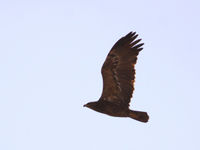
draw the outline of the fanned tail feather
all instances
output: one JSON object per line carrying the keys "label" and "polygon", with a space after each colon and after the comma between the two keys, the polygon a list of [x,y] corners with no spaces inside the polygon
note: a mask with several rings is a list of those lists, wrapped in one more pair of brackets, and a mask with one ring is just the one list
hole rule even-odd
{"label": "fanned tail feather", "polygon": [[136,111],[130,110],[129,117],[131,118],[145,123],[148,122],[149,118],[148,114],[147,113],[147,112]]}

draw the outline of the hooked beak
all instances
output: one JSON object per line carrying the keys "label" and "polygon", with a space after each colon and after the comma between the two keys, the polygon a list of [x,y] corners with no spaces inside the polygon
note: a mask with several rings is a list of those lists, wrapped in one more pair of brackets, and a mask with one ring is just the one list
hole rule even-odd
{"label": "hooked beak", "polygon": [[84,105],[82,106],[85,107],[88,105],[86,104]]}

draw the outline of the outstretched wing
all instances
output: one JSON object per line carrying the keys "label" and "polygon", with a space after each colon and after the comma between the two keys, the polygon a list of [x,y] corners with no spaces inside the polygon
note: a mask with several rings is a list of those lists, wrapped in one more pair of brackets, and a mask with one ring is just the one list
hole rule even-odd
{"label": "outstretched wing", "polygon": [[107,57],[102,67],[101,71],[103,79],[103,91],[100,100],[103,100],[122,105],[127,106],[129,106],[130,100],[131,99],[134,88],[135,72],[135,65],[137,60],[137,56],[142,49],[141,47],[144,43],[138,44],[141,40],[141,39],[136,40],[137,36],[135,32],[134,33],[130,32],[130,33],[118,40],[112,48]]}

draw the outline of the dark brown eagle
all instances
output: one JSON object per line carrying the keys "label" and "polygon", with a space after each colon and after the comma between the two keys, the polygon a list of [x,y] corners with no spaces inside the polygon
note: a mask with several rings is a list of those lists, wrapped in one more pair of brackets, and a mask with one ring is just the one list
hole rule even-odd
{"label": "dark brown eagle", "polygon": [[118,40],[114,45],[110,51],[102,67],[101,71],[103,79],[103,91],[101,96],[99,100],[95,102],[90,102],[84,105],[85,106],[98,112],[117,117],[129,117],[142,122],[147,122],[149,118],[148,114],[145,112],[130,110],[129,107],[130,100],[134,89],[135,73],[135,65],[137,60],[137,56],[142,49],[144,43],[138,44],[141,40],[141,39],[136,40],[137,36],[136,32],[130,32],[125,36]]}

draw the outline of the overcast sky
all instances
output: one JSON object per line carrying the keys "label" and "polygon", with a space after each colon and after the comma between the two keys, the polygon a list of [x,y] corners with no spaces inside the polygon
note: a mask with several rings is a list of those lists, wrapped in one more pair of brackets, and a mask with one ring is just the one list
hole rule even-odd
{"label": "overcast sky", "polygon": [[[111,0],[91,1],[45,0],[19,1],[9,0],[5,1],[1,0],[0,5],[0,105],[0,150],[7,150],[134,150],[196,150],[200,149],[199,141],[200,137],[200,51],[200,29],[199,8],[200,4],[199,0],[170,0],[166,1],[154,0],[125,0],[121,1]],[[136,76],[135,91],[130,105],[131,109],[139,110],[148,112],[150,119],[147,124],[139,122],[129,118],[117,118],[104,115],[83,107],[86,102],[98,100],[102,91],[101,67],[110,49],[116,41],[130,31],[136,31],[145,44],[139,55],[136,67]]]}

